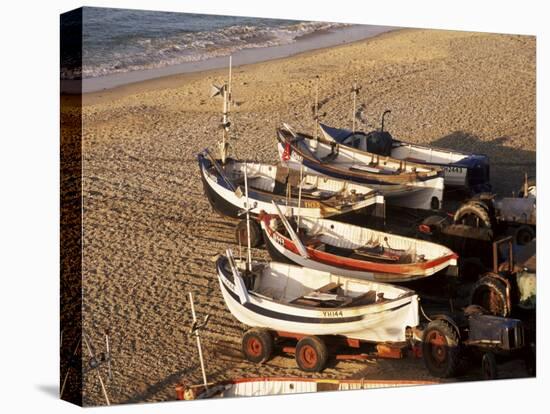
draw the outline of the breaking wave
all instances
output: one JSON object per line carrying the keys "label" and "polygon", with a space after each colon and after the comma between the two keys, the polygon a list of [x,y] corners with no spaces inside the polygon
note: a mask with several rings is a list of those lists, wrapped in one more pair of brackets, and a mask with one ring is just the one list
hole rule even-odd
{"label": "breaking wave", "polygon": [[131,35],[112,37],[104,44],[95,37],[83,37],[82,70],[72,65],[64,65],[61,71],[62,79],[92,78],[111,74],[157,68],[189,62],[205,60],[210,58],[230,55],[240,50],[276,46],[292,43],[303,36],[346,26],[346,24],[317,22],[295,22],[274,26],[268,26],[264,24],[237,24],[213,30],[195,31],[181,31],[163,36],[149,36]]}

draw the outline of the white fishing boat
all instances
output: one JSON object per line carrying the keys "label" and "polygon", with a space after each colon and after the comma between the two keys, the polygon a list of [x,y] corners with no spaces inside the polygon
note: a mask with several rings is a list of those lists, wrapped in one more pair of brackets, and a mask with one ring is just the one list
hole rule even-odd
{"label": "white fishing boat", "polygon": [[384,214],[384,197],[377,191],[367,186],[324,176],[291,170],[281,165],[239,161],[228,158],[223,165],[216,160],[205,150],[198,155],[199,164],[204,190],[213,209],[226,216],[237,218],[242,216],[242,211],[246,209],[245,184],[245,169],[248,182],[250,213],[257,216],[262,211],[275,213],[273,201],[287,214],[299,214],[306,217],[330,217],[358,211],[370,206],[377,205],[380,215]]}
{"label": "white fishing boat", "polygon": [[383,388],[427,385],[436,384],[436,381],[406,380],[342,379],[289,377],[257,377],[253,378],[239,378],[207,384],[208,388],[202,385],[189,385],[182,383],[176,385],[176,396],[178,400],[194,400],[212,398],[249,397],[262,396],[295,394],[331,391],[376,389]]}
{"label": "white fishing boat", "polygon": [[277,129],[278,147],[279,154],[282,164],[293,169],[303,169],[307,172],[325,175],[367,185],[374,189],[380,190],[388,204],[417,209],[438,209],[442,207],[444,186],[443,170],[436,166],[428,166],[403,160],[399,160],[386,156],[366,152],[334,142],[328,142],[316,139],[309,135],[295,132],[290,126],[284,124],[283,128]]}
{"label": "white fishing boat", "polygon": [[420,279],[433,275],[451,266],[456,266],[458,256],[451,250],[444,246],[434,243],[374,230],[331,220],[301,217],[297,221],[297,232],[284,216],[266,215],[261,216],[261,224],[267,249],[273,260],[288,262],[314,269],[365,280],[397,283]]}
{"label": "white fishing boat", "polygon": [[361,341],[394,343],[406,341],[406,328],[417,326],[419,322],[418,309],[418,295],[413,291],[402,287],[351,278],[330,273],[277,262],[264,263],[235,260],[229,249],[226,256],[220,256],[217,261],[217,271],[221,290],[225,303],[234,317],[247,326],[285,332],[295,332],[304,335],[336,335]]}
{"label": "white fishing boat", "polygon": [[445,186],[460,187],[477,192],[490,190],[489,173],[489,159],[486,155],[469,153],[406,142],[394,139],[391,134],[383,129],[383,122],[381,130],[374,130],[367,133],[360,131],[355,131],[330,127],[321,123],[319,125],[324,140],[328,142],[335,142],[362,151],[389,157],[400,160],[422,164],[429,166],[437,166],[443,168],[444,174]]}

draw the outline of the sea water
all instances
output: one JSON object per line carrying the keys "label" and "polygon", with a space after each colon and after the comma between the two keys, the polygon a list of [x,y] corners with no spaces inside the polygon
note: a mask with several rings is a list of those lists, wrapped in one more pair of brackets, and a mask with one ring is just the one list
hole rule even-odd
{"label": "sea water", "polygon": [[[279,48],[280,53],[252,53],[264,58],[252,59],[244,53],[242,63],[263,60],[268,56],[278,57],[321,46],[328,46],[361,39],[392,29],[388,27],[335,23],[228,16],[106,8],[84,7],[83,12],[82,43],[82,66],[68,57],[62,58],[61,79],[68,80],[107,77],[122,79],[121,74],[136,72],[151,72],[147,78],[173,73],[153,70],[174,67],[182,68],[178,72],[202,70],[209,67],[195,63],[209,61],[216,62],[221,58],[240,52],[253,52],[270,48]],[[324,43],[303,41],[316,35],[324,35],[332,40]],[[301,48],[291,47],[300,41]]]}

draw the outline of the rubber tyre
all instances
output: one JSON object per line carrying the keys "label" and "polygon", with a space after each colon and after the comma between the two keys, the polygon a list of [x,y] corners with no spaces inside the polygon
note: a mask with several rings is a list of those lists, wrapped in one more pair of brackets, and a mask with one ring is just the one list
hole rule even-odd
{"label": "rubber tyre", "polygon": [[242,339],[242,351],[246,359],[251,362],[258,363],[263,363],[269,360],[273,352],[274,342],[272,335],[268,330],[254,328],[245,332]]}
{"label": "rubber tyre", "polygon": [[295,352],[296,365],[304,372],[320,372],[325,368],[328,357],[328,351],[326,345],[319,337],[313,336],[307,336],[298,341]]}
{"label": "rubber tyre", "polygon": [[[263,236],[261,228],[259,224],[256,220],[251,219],[250,222],[251,243],[251,247],[260,247],[263,243]],[[237,244],[239,244],[239,239],[242,246],[247,246],[247,225],[246,220],[242,220],[237,223],[235,234],[235,239]]]}
{"label": "rubber tyre", "polygon": [[492,380],[496,379],[498,375],[498,371],[497,364],[495,356],[492,352],[487,352],[483,354],[481,364],[482,375],[483,379],[488,380]]}
{"label": "rubber tyre", "polygon": [[525,245],[531,242],[535,237],[535,233],[533,229],[529,226],[528,225],[524,225],[517,228],[514,233],[514,239],[515,243],[521,246]]}
{"label": "rubber tyre", "polygon": [[459,338],[455,328],[443,320],[433,320],[428,325],[423,334],[422,343],[422,353],[425,366],[431,375],[441,378],[447,378],[455,376],[461,361],[461,351]]}
{"label": "rubber tyre", "polygon": [[468,202],[460,207],[455,213],[454,218],[454,224],[462,224],[469,225],[473,227],[483,227],[491,229],[493,224],[489,215],[488,208],[479,202]]}
{"label": "rubber tyre", "polygon": [[505,317],[509,316],[511,310],[508,307],[506,296],[506,287],[503,282],[488,275],[480,278],[472,287],[470,298],[470,304],[480,306],[487,310],[491,314],[497,316]]}

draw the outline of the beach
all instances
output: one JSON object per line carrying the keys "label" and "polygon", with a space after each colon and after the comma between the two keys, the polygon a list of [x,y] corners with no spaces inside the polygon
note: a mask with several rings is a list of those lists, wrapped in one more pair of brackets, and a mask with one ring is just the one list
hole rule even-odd
{"label": "beach", "polygon": [[[192,318],[187,294],[192,291],[199,320],[209,313],[210,321],[201,332],[208,381],[255,376],[302,376],[291,356],[278,355],[262,366],[242,360],[240,339],[246,328],[234,319],[224,304],[215,271],[215,257],[229,247],[236,251],[233,221],[214,214],[203,192],[195,154],[208,146],[214,151],[221,136],[220,124],[222,100],[209,97],[211,84],[221,85],[227,77],[227,69],[218,69],[153,79],[84,95],[82,112],[83,272],[83,327],[98,349],[102,347],[103,332],[110,331],[113,377],[105,383],[112,403],[174,400],[174,385],[181,380],[196,384],[202,381],[195,339],[189,335]],[[332,126],[352,128],[351,88],[355,80],[361,88],[357,104],[365,104],[366,126],[358,123],[358,129],[378,128],[383,111],[391,110],[384,127],[397,139],[487,155],[491,158],[491,180],[495,193],[509,196],[521,186],[525,173],[533,177],[536,172],[536,46],[535,37],[464,32],[404,29],[349,44],[305,52],[291,57],[244,65],[233,60],[231,157],[275,163],[277,157],[275,130],[283,121],[306,133],[314,134],[312,111],[318,75],[322,122]],[[325,371],[310,376],[333,378],[401,379],[432,379],[420,360],[395,361],[332,361]],[[84,403],[88,405],[105,404],[96,374],[84,375]],[[254,259],[268,259],[266,250],[254,249]],[[520,370],[502,370],[507,375],[526,375]],[[68,117],[76,109],[71,105],[62,105]],[[67,102],[75,97],[63,96]]]}

